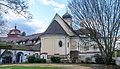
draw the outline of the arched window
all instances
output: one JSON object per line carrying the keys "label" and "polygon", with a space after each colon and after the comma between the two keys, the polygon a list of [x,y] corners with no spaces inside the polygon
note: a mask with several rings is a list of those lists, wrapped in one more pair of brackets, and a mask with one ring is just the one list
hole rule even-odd
{"label": "arched window", "polygon": [[61,40],[59,42],[59,47],[62,47],[63,44]]}

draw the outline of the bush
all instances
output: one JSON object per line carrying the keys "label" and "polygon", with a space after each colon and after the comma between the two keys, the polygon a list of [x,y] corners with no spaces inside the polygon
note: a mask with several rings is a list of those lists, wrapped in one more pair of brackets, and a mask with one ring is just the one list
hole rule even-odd
{"label": "bush", "polygon": [[34,61],[34,63],[46,63],[46,59],[35,58]]}
{"label": "bush", "polygon": [[29,64],[30,63],[34,63],[35,56],[29,56],[28,59]]}
{"label": "bush", "polygon": [[35,58],[34,61],[34,63],[41,63],[41,59],[37,58]]}
{"label": "bush", "polygon": [[51,57],[51,62],[54,63],[60,63],[61,62],[61,58],[59,57],[53,57],[55,56]]}
{"label": "bush", "polygon": [[85,63],[82,59],[81,63]]}
{"label": "bush", "polygon": [[95,60],[97,64],[104,64],[104,62],[102,56],[98,54],[95,55]]}
{"label": "bush", "polygon": [[28,58],[28,62],[31,63],[46,63],[46,59],[35,58],[35,56],[29,56]]}
{"label": "bush", "polygon": [[92,61],[93,60],[89,57],[85,58],[85,60],[86,63],[91,63]]}
{"label": "bush", "polygon": [[41,59],[41,63],[46,63],[46,59]]}

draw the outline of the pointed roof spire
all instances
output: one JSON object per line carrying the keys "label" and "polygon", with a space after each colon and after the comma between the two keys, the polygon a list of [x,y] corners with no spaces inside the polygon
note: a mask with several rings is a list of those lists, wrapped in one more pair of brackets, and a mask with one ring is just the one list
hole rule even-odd
{"label": "pointed roof spire", "polygon": [[64,18],[72,18],[72,17],[68,12],[68,8],[66,6],[66,13],[61,17]]}
{"label": "pointed roof spire", "polygon": [[15,23],[15,25],[15,30],[17,27]]}
{"label": "pointed roof spire", "polygon": [[66,7],[66,13],[68,13],[68,7]]}

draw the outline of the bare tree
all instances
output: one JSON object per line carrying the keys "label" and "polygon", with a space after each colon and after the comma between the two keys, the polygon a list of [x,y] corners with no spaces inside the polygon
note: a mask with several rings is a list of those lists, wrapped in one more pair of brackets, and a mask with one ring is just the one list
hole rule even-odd
{"label": "bare tree", "polygon": [[[105,64],[110,64],[112,61],[112,56],[115,50],[115,47],[118,35],[119,35],[120,25],[120,0],[70,0],[68,4],[68,6],[73,16],[73,18],[77,21],[75,22],[79,22],[79,24],[90,32],[90,35],[86,35],[90,38],[97,43],[98,46]],[[98,35],[99,32],[99,37]]]}
{"label": "bare tree", "polygon": [[17,15],[20,15],[24,17],[29,19],[30,18],[32,17],[30,13],[27,11],[28,7],[28,3],[27,0],[0,0],[0,34],[5,32],[6,28],[5,28],[7,21],[8,20],[4,18],[3,14],[8,15],[12,12]]}
{"label": "bare tree", "polygon": [[9,13],[10,10],[15,13],[18,14],[19,14],[25,17],[26,18],[31,18],[31,14],[27,11],[28,7],[28,0],[0,0],[0,12],[2,12],[6,14]]}
{"label": "bare tree", "polygon": [[[27,11],[28,7],[28,3],[27,0],[0,0],[0,34],[4,32],[5,32],[6,20],[4,18],[3,14],[4,14],[8,15],[12,12],[16,14],[20,15],[28,19],[31,19],[32,18],[31,14]],[[2,46],[0,42],[0,49],[4,49],[6,50],[2,53],[0,53],[0,59],[5,53],[5,51],[6,53],[9,48],[9,44],[6,44],[6,46]]]}

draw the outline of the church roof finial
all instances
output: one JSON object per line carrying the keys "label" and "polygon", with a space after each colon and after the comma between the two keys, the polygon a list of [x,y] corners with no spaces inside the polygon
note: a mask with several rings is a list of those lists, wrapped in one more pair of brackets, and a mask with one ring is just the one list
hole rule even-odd
{"label": "church roof finial", "polygon": [[71,18],[73,17],[69,14],[68,9],[68,7],[66,7],[66,13],[61,17],[64,18]]}
{"label": "church roof finial", "polygon": [[17,27],[15,23],[15,25],[15,30]]}
{"label": "church roof finial", "polygon": [[66,7],[66,13],[68,13],[68,7]]}

